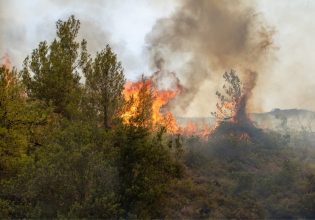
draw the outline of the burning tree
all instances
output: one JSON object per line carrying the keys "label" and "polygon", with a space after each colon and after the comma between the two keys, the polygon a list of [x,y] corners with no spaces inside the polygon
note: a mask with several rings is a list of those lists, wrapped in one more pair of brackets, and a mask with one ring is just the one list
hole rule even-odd
{"label": "burning tree", "polygon": [[256,81],[256,73],[251,71],[247,72],[246,82],[244,85],[234,70],[229,71],[231,72],[225,72],[223,76],[226,82],[223,86],[223,93],[217,91],[216,94],[218,98],[217,111],[211,114],[217,119],[217,123],[213,131],[211,132],[212,136],[225,138],[228,136],[232,136],[238,140],[243,141],[248,141],[263,146],[269,146],[282,145],[285,139],[281,136],[277,135],[276,140],[274,135],[256,127],[252,122],[247,112],[247,104]]}
{"label": "burning tree", "polygon": [[262,130],[255,127],[251,121],[246,111],[246,107],[248,99],[255,84],[256,76],[255,72],[249,72],[251,77],[248,77],[248,82],[246,86],[241,82],[239,77],[233,69],[229,72],[225,72],[223,76],[225,80],[226,84],[223,85],[223,92],[216,91],[216,94],[218,98],[217,111],[211,114],[217,119],[217,124],[213,133],[216,134],[228,134],[232,135],[237,136],[241,139],[254,139],[259,140],[262,133]]}
{"label": "burning tree", "polygon": [[212,112],[212,114],[219,122],[228,121],[235,121],[237,118],[237,111],[242,95],[242,87],[241,82],[234,70],[229,71],[231,72],[225,72],[223,76],[227,84],[223,84],[224,93],[222,93],[218,91],[217,90],[216,95],[218,98],[218,103],[216,104],[217,110],[216,112]]}
{"label": "burning tree", "polygon": [[154,98],[153,97],[153,93],[151,85],[151,82],[142,77],[141,81],[134,83],[129,82],[125,85],[124,94],[125,100],[126,102],[124,111],[121,117],[125,124],[133,125],[137,127],[152,128],[153,112],[153,106],[152,108]]}
{"label": "burning tree", "polygon": [[159,90],[151,79],[146,79],[142,76],[142,80],[138,82],[128,82],[125,86],[123,93],[125,98],[126,104],[125,109],[121,117],[125,124],[131,124],[135,126],[152,127],[157,127],[161,126],[165,128],[167,132],[172,134],[176,133],[178,129],[175,118],[171,112],[166,110],[165,108],[168,103],[172,99],[177,95],[177,91],[165,90]]}

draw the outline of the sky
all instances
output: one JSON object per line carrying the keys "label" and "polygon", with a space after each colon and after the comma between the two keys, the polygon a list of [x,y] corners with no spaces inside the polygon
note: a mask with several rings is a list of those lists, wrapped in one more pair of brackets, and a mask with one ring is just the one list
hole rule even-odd
{"label": "sky", "polygon": [[[66,1],[58,0],[0,0],[0,55],[7,53],[16,67],[20,68],[25,57],[43,40],[51,41],[55,36],[55,22],[59,19],[65,19],[72,14],[82,21],[80,37],[88,40],[89,50],[93,53],[105,47],[108,42],[117,54],[124,67],[127,80],[137,80],[142,73],[149,74],[155,70],[150,68],[149,61],[146,53],[147,43],[146,38],[158,20],[172,15],[181,4],[181,0],[93,0],[89,1],[79,0],[70,0]],[[275,29],[272,61],[266,72],[260,74],[253,96],[253,111],[269,111],[275,108],[287,109],[292,108],[303,108],[315,111],[315,67],[314,63],[315,57],[315,1],[309,0],[255,0],[255,11],[264,17],[267,24]],[[205,116],[207,112],[192,108],[186,115],[193,116]]]}
{"label": "sky", "polygon": [[16,66],[20,66],[25,57],[37,46],[40,41],[53,39],[55,35],[55,22],[59,19],[66,19],[73,14],[81,21],[80,37],[87,39],[89,46],[89,50],[93,53],[103,48],[108,43],[112,46],[121,59],[126,71],[127,78],[135,80],[138,76],[149,71],[142,55],[145,45],[145,36],[151,29],[157,19],[169,15],[174,9],[176,2],[172,4],[166,4],[166,0],[157,1],[141,0],[130,1],[120,0],[105,1],[97,0],[88,1],[80,0],[70,0],[66,1],[56,0],[0,0],[1,4],[0,13],[0,19],[1,23],[0,30],[0,54],[8,53]]}

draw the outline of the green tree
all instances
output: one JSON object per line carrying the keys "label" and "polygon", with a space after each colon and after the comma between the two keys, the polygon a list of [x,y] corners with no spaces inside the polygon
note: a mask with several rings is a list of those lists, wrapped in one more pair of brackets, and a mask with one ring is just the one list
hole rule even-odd
{"label": "green tree", "polygon": [[123,92],[125,82],[125,78],[123,70],[121,64],[117,59],[117,57],[108,44],[105,49],[98,53],[97,54],[94,61],[92,65],[92,69],[86,72],[86,84],[88,91],[90,94],[90,98],[96,111],[102,119],[102,123],[105,128],[110,128],[113,122],[122,106],[124,101],[122,92]]}
{"label": "green tree", "polygon": [[12,170],[18,163],[16,160],[20,158],[24,155],[30,153],[31,150],[36,141],[32,135],[32,134],[36,133],[35,129],[40,126],[46,124],[49,111],[43,110],[40,105],[27,99],[25,92],[15,70],[10,71],[4,67],[0,67],[0,141],[0,168],[1,176],[5,176],[8,174],[8,170]]}
{"label": "green tree", "polygon": [[57,32],[57,36],[49,46],[46,41],[40,42],[37,49],[33,50],[31,57],[27,57],[24,62],[24,67],[22,73],[25,84],[27,88],[27,93],[29,97],[44,101],[48,105],[52,104],[56,112],[70,119],[71,118],[75,117],[80,100],[80,96],[81,90],[79,81],[80,77],[79,75],[80,71],[84,71],[87,59],[86,44],[85,39],[81,43],[81,53],[79,53],[80,45],[76,40],[80,26],[79,20],[76,20],[74,16],[72,16],[66,21],[58,20],[56,24]]}
{"label": "green tree", "polygon": [[46,124],[49,111],[42,109],[38,103],[31,101],[25,96],[25,92],[23,86],[19,80],[15,68],[11,71],[7,69],[4,66],[0,68],[0,218],[9,218],[14,211],[15,207],[14,203],[19,200],[22,196],[13,194],[7,189],[13,186],[12,181],[21,173],[21,169],[31,160],[31,155],[35,148],[39,145],[38,136],[40,133],[42,126]]}
{"label": "green tree", "polygon": [[0,69],[0,180],[7,177],[12,176],[13,173],[15,173],[15,169],[17,164],[17,160],[26,152],[27,144],[27,136],[25,132],[21,129],[24,119],[24,115],[21,114],[21,109],[25,103],[25,100],[23,100],[22,94],[14,71],[10,71],[3,66]]}
{"label": "green tree", "polygon": [[119,215],[120,208],[117,193],[117,169],[115,165],[115,159],[118,150],[112,147],[111,134],[95,126],[82,122],[63,120],[60,124],[58,129],[53,129],[42,146],[33,152],[34,159],[28,163],[22,168],[21,172],[11,184],[12,188],[8,187],[7,191],[16,198],[18,202],[11,217],[18,218],[55,218],[59,217],[70,218],[112,218]]}
{"label": "green tree", "polygon": [[137,114],[130,118],[130,123],[125,126],[121,129],[117,129],[115,145],[119,148],[118,166],[119,176],[119,191],[121,204],[125,213],[124,218],[161,218],[162,214],[160,211],[163,205],[161,202],[167,191],[170,183],[175,179],[180,177],[182,173],[181,163],[173,157],[169,144],[169,140],[164,135],[166,130],[162,128],[155,133],[152,129],[152,104],[153,98],[151,90],[143,77],[136,106],[134,106],[133,99],[129,100],[133,106],[137,108]]}

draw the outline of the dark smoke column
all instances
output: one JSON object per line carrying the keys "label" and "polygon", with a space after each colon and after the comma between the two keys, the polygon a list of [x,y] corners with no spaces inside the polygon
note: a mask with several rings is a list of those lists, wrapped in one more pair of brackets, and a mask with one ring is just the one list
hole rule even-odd
{"label": "dark smoke column", "polygon": [[[255,11],[251,1],[204,0],[183,0],[181,5],[176,12],[167,18],[160,19],[155,25],[152,31],[147,37],[148,51],[151,61],[151,67],[156,70],[165,71],[175,71],[182,84],[185,89],[176,100],[176,105],[181,107],[184,110],[194,100],[199,99],[198,92],[204,82],[208,80],[215,81],[221,76],[224,71],[231,69],[235,69],[242,74],[242,81],[246,83],[254,77],[248,75],[253,72],[259,72],[263,65],[265,55],[269,52],[268,48],[272,45],[272,37],[273,33],[268,26],[264,25],[262,19]],[[178,69],[172,69],[175,63],[177,63]]]}

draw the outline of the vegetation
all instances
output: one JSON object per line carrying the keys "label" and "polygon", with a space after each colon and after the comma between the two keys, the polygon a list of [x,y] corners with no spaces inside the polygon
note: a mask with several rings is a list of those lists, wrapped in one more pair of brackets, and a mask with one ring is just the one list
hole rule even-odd
{"label": "vegetation", "polygon": [[[121,110],[131,105],[134,100],[124,101],[122,93],[125,80],[123,68],[116,55],[108,45],[93,57],[87,52],[87,41],[77,42],[77,36],[81,23],[72,16],[67,21],[57,21],[57,37],[51,43],[43,42],[25,60],[23,70],[19,73],[14,69],[0,68],[0,218],[7,218],[165,218],[235,218],[239,219],[270,218],[315,218],[315,144],[305,138],[313,138],[313,133],[303,130],[303,135],[298,133],[290,134],[287,128],[285,132],[259,131],[257,135],[267,141],[262,141],[258,138],[240,138],[236,135],[215,135],[206,140],[194,137],[169,136],[162,127],[152,129],[152,92],[144,86],[140,91],[136,114],[129,124],[123,123],[118,116]],[[232,87],[227,89],[227,95],[218,94],[222,99],[221,110],[225,101],[237,101],[240,95],[228,100],[229,95],[233,97],[234,91],[241,92],[237,76],[233,72],[225,75],[227,82],[232,81]],[[84,76],[84,80],[80,80],[80,76]]]}

